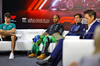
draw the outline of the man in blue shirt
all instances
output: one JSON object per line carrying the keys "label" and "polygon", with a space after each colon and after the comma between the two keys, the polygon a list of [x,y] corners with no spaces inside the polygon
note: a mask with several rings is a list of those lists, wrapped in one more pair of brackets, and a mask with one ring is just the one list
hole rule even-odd
{"label": "man in blue shirt", "polygon": [[15,24],[11,23],[10,22],[11,17],[10,13],[5,13],[4,16],[5,22],[2,24],[0,24],[0,36],[2,37],[3,41],[12,41],[11,46],[11,53],[9,57],[9,59],[14,59],[14,53],[15,43],[16,35],[14,34],[16,30],[16,28]]}
{"label": "man in blue shirt", "polygon": [[75,21],[75,25],[71,26],[70,30],[69,31],[66,35],[67,36],[83,36],[85,32],[85,28],[83,24],[81,23],[82,17],[83,16],[79,13],[78,13],[74,15]]}
{"label": "man in blue shirt", "polygon": [[[95,29],[98,24],[99,26],[99,22],[96,21],[96,12],[92,10],[88,10],[84,12],[85,16],[84,14],[85,18],[85,19],[89,26],[88,25],[88,30],[86,32],[83,37],[83,39],[92,39],[94,34],[93,34]],[[40,62],[37,62],[37,64],[42,65],[54,66],[58,66],[57,65],[60,60],[61,58],[62,60],[62,55],[63,41],[65,39],[61,39],[61,41],[60,39],[56,47],[50,55],[48,60]]]}

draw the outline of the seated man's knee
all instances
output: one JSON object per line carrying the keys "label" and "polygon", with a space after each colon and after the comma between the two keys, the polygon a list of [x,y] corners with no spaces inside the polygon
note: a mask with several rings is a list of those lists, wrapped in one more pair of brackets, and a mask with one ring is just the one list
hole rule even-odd
{"label": "seated man's knee", "polygon": [[63,38],[58,41],[63,41],[64,39]]}
{"label": "seated man's knee", "polygon": [[51,41],[49,37],[47,37],[48,42],[51,43],[52,42],[52,38]]}
{"label": "seated man's knee", "polygon": [[15,39],[17,37],[15,36],[11,36],[11,39]]}
{"label": "seated man's knee", "polygon": [[40,35],[36,35],[34,38],[40,37]]}

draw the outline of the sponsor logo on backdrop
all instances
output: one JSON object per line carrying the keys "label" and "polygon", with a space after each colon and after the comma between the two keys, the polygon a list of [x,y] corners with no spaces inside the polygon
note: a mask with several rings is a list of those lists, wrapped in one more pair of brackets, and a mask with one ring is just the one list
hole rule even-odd
{"label": "sponsor logo on backdrop", "polygon": [[50,23],[50,19],[39,19],[27,18],[22,18],[22,23]]}
{"label": "sponsor logo on backdrop", "polygon": [[16,15],[11,15],[11,19],[10,22],[17,22],[16,19]]}
{"label": "sponsor logo on backdrop", "polygon": [[[28,18],[22,18],[22,23],[50,23],[50,19],[40,19]],[[75,17],[63,17],[60,19],[60,23],[70,22],[68,23],[73,24],[75,23],[74,18]],[[86,23],[85,18],[82,18],[82,22],[80,23],[85,24],[87,24],[87,21]],[[95,19],[99,22],[100,22],[100,18]]]}

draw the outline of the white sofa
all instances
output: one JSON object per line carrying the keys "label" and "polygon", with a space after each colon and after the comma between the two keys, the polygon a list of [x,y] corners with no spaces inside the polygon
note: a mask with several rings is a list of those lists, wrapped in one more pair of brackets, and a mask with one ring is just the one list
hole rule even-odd
{"label": "white sofa", "polygon": [[[18,51],[25,51],[29,50],[27,51],[31,50],[32,46],[32,41],[33,43],[32,38],[33,38],[37,35],[39,35],[44,34],[42,33],[46,31],[43,29],[17,29],[16,32],[18,38],[16,42],[15,50]],[[7,51],[11,50],[11,41],[0,41],[0,51]],[[51,44],[50,45],[48,50],[50,51],[48,52],[52,52],[56,45],[55,44],[55,43]],[[68,33],[68,31],[64,31],[63,36],[67,33]],[[40,51],[42,48],[42,43],[40,46]]]}
{"label": "white sofa", "polygon": [[[63,43],[63,66],[69,66],[72,62],[77,61],[75,62],[79,62],[81,58],[83,55],[92,53],[94,49],[94,43],[93,45],[94,40],[81,40],[83,39],[79,40],[81,39],[76,40],[72,39],[74,40],[70,39],[71,40],[65,39]],[[34,38],[34,36],[39,35],[40,35],[46,30],[42,29],[17,29],[16,32],[18,39],[16,42],[16,45],[15,50],[18,51],[30,51],[32,46],[32,38]],[[0,51],[7,51],[11,50],[11,41],[0,41]],[[50,45],[48,50],[50,51],[48,52],[52,52],[56,45],[55,44],[55,43],[51,44]],[[64,37],[68,32],[69,31],[64,31],[63,34]],[[42,43],[40,46],[40,51],[42,48]]]}

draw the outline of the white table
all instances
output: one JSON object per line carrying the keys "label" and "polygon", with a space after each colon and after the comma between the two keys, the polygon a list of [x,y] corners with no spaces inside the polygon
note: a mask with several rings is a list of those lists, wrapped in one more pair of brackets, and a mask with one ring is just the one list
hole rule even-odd
{"label": "white table", "polygon": [[65,39],[63,43],[63,66],[69,66],[71,63],[77,61],[75,62],[79,62],[82,57],[87,54],[91,54],[94,50],[94,40],[81,39],[77,40],[69,40]]}

